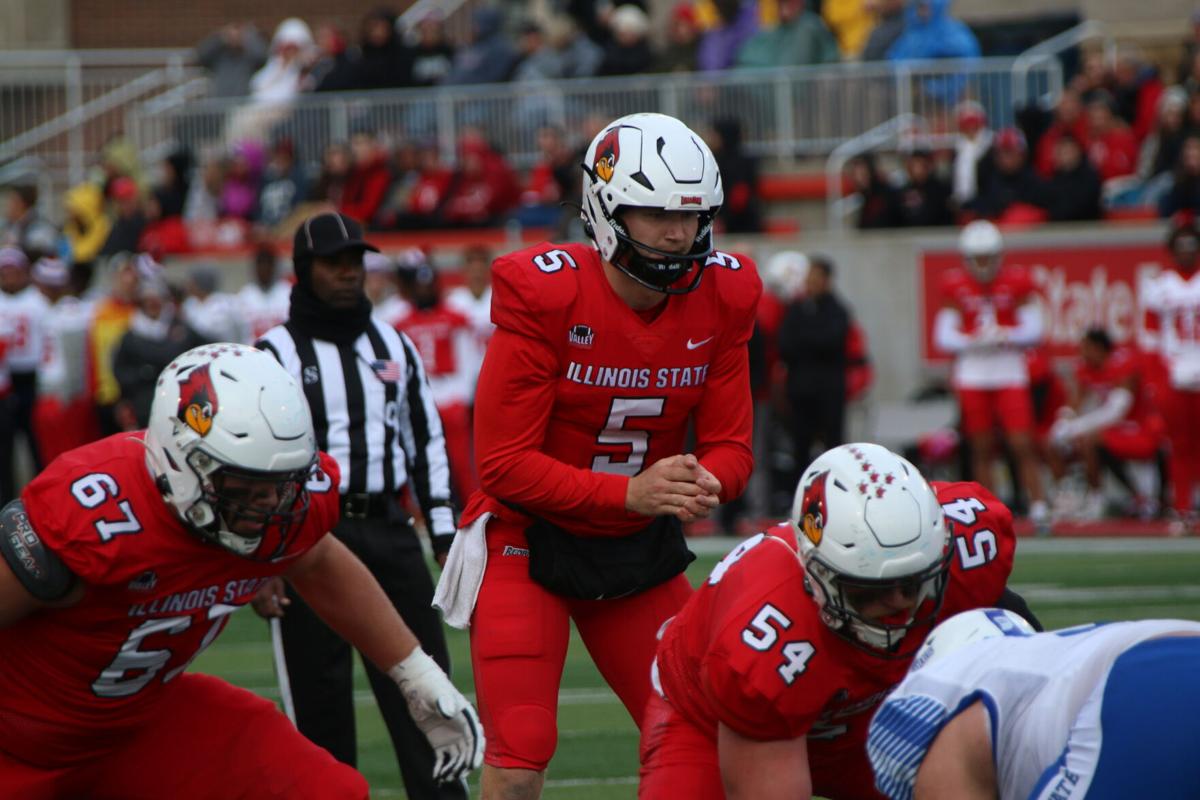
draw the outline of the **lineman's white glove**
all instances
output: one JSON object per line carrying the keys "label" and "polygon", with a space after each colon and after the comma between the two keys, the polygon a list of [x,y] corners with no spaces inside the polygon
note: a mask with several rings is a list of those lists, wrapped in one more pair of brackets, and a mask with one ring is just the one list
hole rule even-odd
{"label": "lineman's white glove", "polygon": [[1071,448],[1075,434],[1073,420],[1066,417],[1061,417],[1053,423],[1048,433],[1048,437],[1052,445],[1061,450],[1065,451]]}
{"label": "lineman's white glove", "polygon": [[454,686],[436,662],[418,646],[409,656],[388,670],[388,674],[399,686],[414,721],[433,747],[435,758],[433,777],[440,784],[459,780],[482,763],[485,741],[481,724],[474,708]]}

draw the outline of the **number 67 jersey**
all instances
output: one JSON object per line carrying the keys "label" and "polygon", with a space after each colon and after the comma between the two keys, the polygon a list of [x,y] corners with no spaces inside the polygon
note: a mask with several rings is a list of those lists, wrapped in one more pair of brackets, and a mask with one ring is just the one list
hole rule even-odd
{"label": "number 67 jersey", "polygon": [[542,244],[497,259],[493,266],[492,320],[498,327],[488,346],[476,394],[476,451],[481,481],[489,494],[477,493],[461,518],[464,527],[484,510],[505,517],[504,500],[531,508],[548,521],[579,535],[625,535],[645,526],[647,518],[624,511],[627,480],[662,458],[682,454],[689,416],[695,425],[696,456],[722,484],[724,500],[740,494],[752,468],[752,416],[747,347],[762,286],[753,263],[742,256],[713,252],[698,289],[668,297],[657,308],[639,313],[618,296],[606,277],[598,252],[590,246]]}
{"label": "number 67 jersey", "polygon": [[[284,553],[276,561],[251,561],[204,542],[187,530],[160,495],[146,464],[142,434],[119,434],[69,452],[58,458],[25,488],[22,497],[31,525],[47,547],[59,556],[85,587],[81,601],[71,607],[42,609],[0,633],[0,748],[26,762],[49,767],[68,764],[100,749],[153,716],[160,693],[172,691],[174,679],[216,638],[233,612],[250,601],[263,582],[283,572],[338,522],[337,463],[324,453],[308,484],[310,506],[305,520]],[[262,547],[268,553],[274,550],[268,531]]]}
{"label": "number 67 jersey", "polygon": [[[786,740],[806,736],[814,794],[838,799],[878,797],[865,747],[870,717],[891,688],[904,678],[913,655],[931,628],[912,628],[901,643],[905,657],[887,658],[849,643],[821,621],[819,609],[805,588],[805,577],[790,526],[784,524],[741,543],[713,571],[663,633],[656,659],[661,690],[673,709],[694,727],[716,739],[718,722],[753,740]],[[931,483],[952,527],[954,555],[939,620],[971,608],[996,605],[1006,585],[1016,551],[1011,512],[979,483]]]}

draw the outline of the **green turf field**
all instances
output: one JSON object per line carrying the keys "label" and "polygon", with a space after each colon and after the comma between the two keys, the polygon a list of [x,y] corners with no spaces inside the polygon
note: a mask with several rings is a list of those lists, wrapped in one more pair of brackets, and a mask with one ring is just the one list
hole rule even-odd
{"label": "green turf field", "polygon": [[[1022,540],[1012,582],[1048,627],[1059,627],[1093,620],[1161,617],[1200,618],[1200,540]],[[560,694],[559,749],[549,769],[544,797],[580,800],[622,800],[636,797],[637,743],[635,727],[591,664],[581,643],[573,636]],[[267,626],[247,609],[235,614],[222,638],[197,660],[195,670],[214,674],[277,699]],[[356,706],[359,712],[359,765],[371,783],[375,798],[405,798],[387,736],[361,672],[357,676]],[[455,667],[454,680],[468,695],[473,691],[465,633],[450,630],[450,645]],[[703,552],[688,573],[694,584],[704,577],[733,540],[700,540],[694,548]],[[471,785],[477,788],[477,773]]]}

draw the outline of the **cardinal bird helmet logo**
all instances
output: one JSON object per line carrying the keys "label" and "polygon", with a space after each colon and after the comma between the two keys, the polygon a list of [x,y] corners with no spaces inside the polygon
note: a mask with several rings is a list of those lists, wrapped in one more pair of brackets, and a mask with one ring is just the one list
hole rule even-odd
{"label": "cardinal bird helmet logo", "polygon": [[830,471],[826,470],[814,476],[804,489],[802,500],[802,514],[801,529],[804,534],[814,546],[819,545],[823,535],[823,530],[827,522],[827,511],[825,486]]}
{"label": "cardinal bird helmet logo", "polygon": [[178,418],[202,437],[206,436],[212,427],[213,419],[218,410],[217,396],[209,372],[209,364],[203,364],[188,372],[186,376],[180,379],[180,396],[178,408]]}
{"label": "cardinal bird helmet logo", "polygon": [[609,182],[612,178],[616,164],[620,157],[619,127],[615,127],[607,132],[596,148],[595,161],[593,167],[596,175],[604,181]]}

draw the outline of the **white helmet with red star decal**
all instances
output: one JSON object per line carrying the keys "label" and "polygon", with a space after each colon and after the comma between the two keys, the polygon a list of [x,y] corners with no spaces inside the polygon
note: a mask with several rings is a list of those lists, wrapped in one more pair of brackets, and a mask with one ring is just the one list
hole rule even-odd
{"label": "white helmet with red star decal", "polygon": [[[911,627],[932,621],[939,609],[946,584],[951,553],[949,528],[934,490],[914,466],[904,458],[877,444],[857,443],[838,446],[819,456],[805,471],[797,487],[791,517],[811,593],[821,609],[822,621],[857,646],[865,645],[883,655],[908,655],[899,652],[901,640]],[[903,619],[869,619],[862,610],[881,598],[893,596],[897,590],[914,603]]]}
{"label": "white helmet with red star decal", "polygon": [[[300,386],[270,354],[245,345],[225,343],[199,346],[177,357],[158,377],[145,440],[147,463],[166,502],[172,505],[187,527],[201,538],[243,557],[266,561],[280,555],[305,518],[308,507],[307,486],[318,454],[310,410]],[[262,546],[269,533],[271,544]]]}

